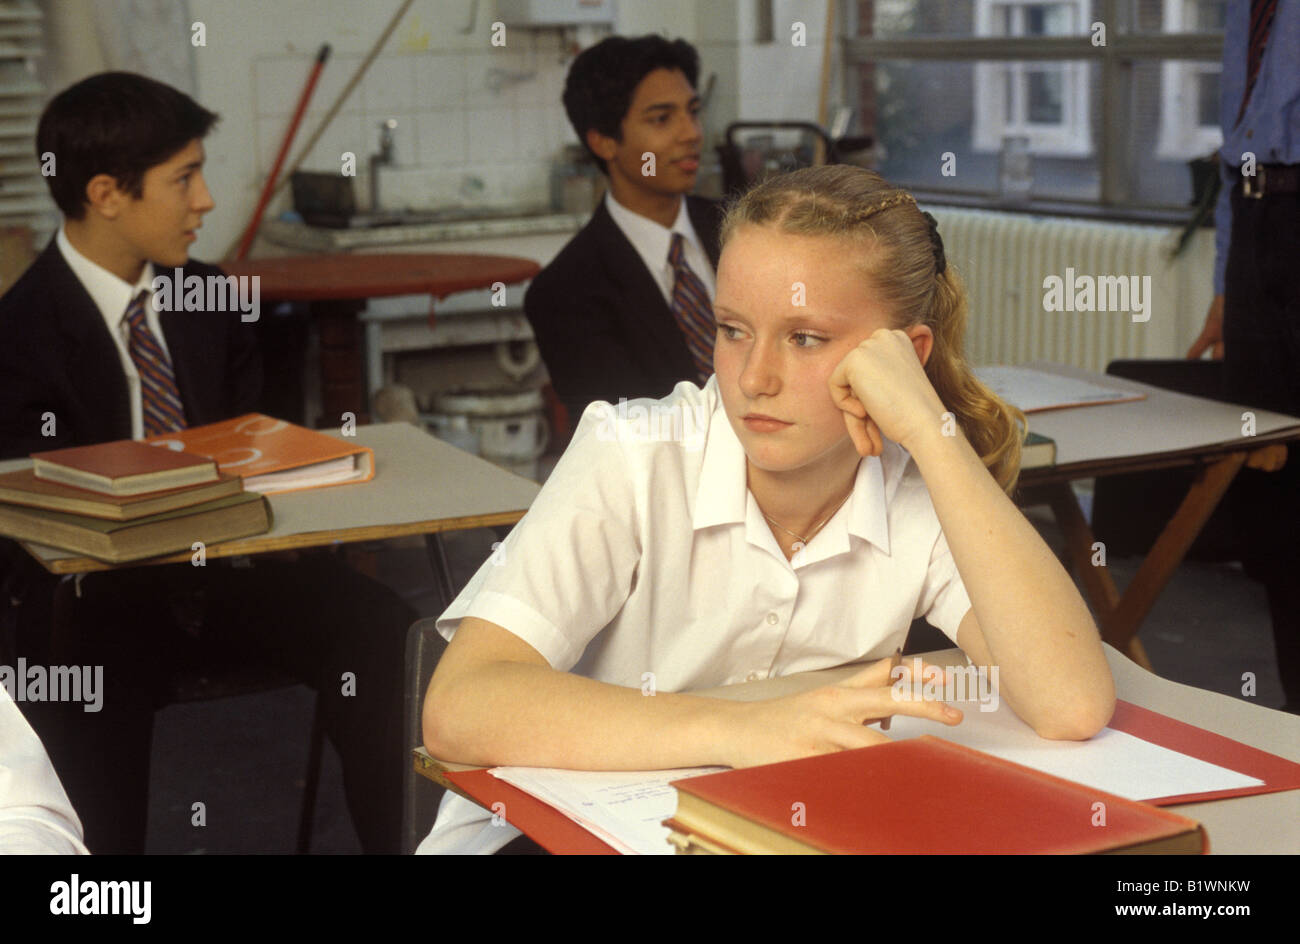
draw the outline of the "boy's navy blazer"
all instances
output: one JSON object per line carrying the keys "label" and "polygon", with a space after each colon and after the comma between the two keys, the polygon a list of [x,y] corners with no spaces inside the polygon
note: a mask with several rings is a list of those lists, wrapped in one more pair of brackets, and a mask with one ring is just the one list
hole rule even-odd
{"label": "boy's navy blazer", "polygon": [[[24,457],[35,451],[130,438],[132,433],[127,384],[116,347],[98,308],[64,259],[54,240],[0,300],[0,458]],[[160,313],[160,321],[189,426],[211,423],[257,409],[262,377],[255,322],[242,323],[239,312],[173,311]],[[182,268],[185,276],[221,275],[217,268],[192,261]],[[53,414],[55,436],[42,437],[43,415]],[[155,275],[174,275],[174,270],[155,264]]]}
{"label": "boy's navy blazer", "polygon": [[[574,425],[587,404],[596,399],[617,403],[620,397],[665,397],[681,380],[696,380],[695,368],[685,340],[656,281],[633,246],[608,213],[603,199],[588,223],[533,280],[525,298],[525,311],[556,393],[565,404]],[[706,199],[687,196],[687,212],[715,271],[718,263],[721,204]]]}

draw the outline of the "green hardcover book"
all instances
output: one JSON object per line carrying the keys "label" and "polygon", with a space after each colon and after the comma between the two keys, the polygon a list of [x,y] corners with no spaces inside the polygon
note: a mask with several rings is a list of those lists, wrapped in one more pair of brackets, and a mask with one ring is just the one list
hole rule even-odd
{"label": "green hardcover book", "polygon": [[1022,445],[1021,462],[1021,470],[1052,466],[1056,464],[1056,444],[1054,440],[1037,433],[1028,432]]}

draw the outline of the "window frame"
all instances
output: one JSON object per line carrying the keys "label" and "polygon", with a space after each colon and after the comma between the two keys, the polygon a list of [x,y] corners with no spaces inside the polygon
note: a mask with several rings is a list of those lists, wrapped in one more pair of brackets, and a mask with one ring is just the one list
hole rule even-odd
{"label": "window frame", "polygon": [[[1105,45],[1093,46],[1091,24],[1080,35],[1065,37],[956,37],[932,36],[880,38],[850,35],[843,39],[842,58],[848,101],[857,102],[856,77],[859,67],[893,60],[995,62],[1037,61],[1078,62],[1082,69],[1095,62],[1100,70],[1098,106],[1107,119],[1100,121],[1093,145],[1097,154],[1100,185],[1097,200],[1036,199],[1018,209],[1041,213],[1048,205],[1058,209],[1075,206],[1089,215],[1180,219],[1187,214],[1165,204],[1133,203],[1131,183],[1135,177],[1126,137],[1132,122],[1133,61],[1140,60],[1164,60],[1164,64],[1205,64],[1222,62],[1223,32],[1138,33],[1121,29],[1133,7],[1130,2],[1102,0],[1099,21],[1106,25]],[[923,194],[939,203],[950,196],[965,204],[1007,209],[996,192],[937,189]],[[857,4],[849,2],[849,15],[841,21],[856,29]]]}

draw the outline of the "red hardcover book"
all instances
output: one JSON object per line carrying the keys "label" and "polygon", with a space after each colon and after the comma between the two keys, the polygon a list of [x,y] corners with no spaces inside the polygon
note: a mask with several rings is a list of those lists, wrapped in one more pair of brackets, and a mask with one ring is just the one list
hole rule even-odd
{"label": "red hardcover book", "polygon": [[217,464],[207,457],[183,451],[157,448],[141,441],[122,440],[92,445],[32,453],[34,474],[39,478],[109,495],[127,496],[215,481],[218,477]]}
{"label": "red hardcover book", "polygon": [[1164,810],[1091,788],[929,736],[860,749],[695,777],[673,783],[679,793],[678,813],[668,822],[681,852],[886,854],[1011,854],[1132,852],[1193,853],[1208,851],[1208,840],[1198,823]]}

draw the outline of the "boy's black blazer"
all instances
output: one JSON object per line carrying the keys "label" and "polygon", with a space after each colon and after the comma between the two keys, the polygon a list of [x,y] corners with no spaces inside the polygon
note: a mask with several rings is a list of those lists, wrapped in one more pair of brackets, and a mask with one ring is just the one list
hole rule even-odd
{"label": "boy's black blazer", "polygon": [[[127,385],[115,345],[97,308],[53,241],[0,301],[0,458],[24,457],[33,452],[132,437]],[[262,372],[254,322],[242,323],[239,312],[161,312],[160,319],[189,426],[214,422],[256,409],[261,394]],[[218,268],[191,261],[183,269],[184,276],[220,275]],[[55,436],[42,436],[45,413],[53,414]],[[155,274],[174,275],[174,270],[155,265]]]}
{"label": "boy's black blazer", "polygon": [[[598,399],[617,403],[619,398],[664,397],[680,381],[697,379],[687,344],[658,285],[637,252],[609,214],[603,199],[589,222],[533,280],[525,298],[525,311],[557,395],[565,403],[574,424],[587,404]],[[715,271],[718,262],[721,204],[688,195],[687,211]]]}

